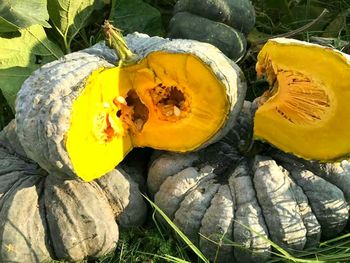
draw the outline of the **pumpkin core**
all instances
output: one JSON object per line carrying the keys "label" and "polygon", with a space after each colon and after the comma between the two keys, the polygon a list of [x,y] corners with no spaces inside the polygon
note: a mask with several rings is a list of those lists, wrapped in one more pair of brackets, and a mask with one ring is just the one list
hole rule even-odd
{"label": "pumpkin core", "polygon": [[336,159],[350,153],[349,135],[350,123],[347,116],[348,102],[350,98],[349,85],[350,64],[348,56],[332,49],[300,41],[277,38],[269,41],[260,51],[256,68],[258,77],[265,76],[270,86],[269,90],[264,93],[258,100],[260,106],[255,114],[254,123],[254,137],[265,140],[287,152],[291,152],[306,159],[327,160]]}

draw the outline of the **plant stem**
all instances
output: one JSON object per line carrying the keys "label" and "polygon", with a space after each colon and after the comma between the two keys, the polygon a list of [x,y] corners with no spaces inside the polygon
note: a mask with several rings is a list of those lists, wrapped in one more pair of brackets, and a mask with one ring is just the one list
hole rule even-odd
{"label": "plant stem", "polygon": [[319,16],[309,23],[299,28],[292,31],[286,33],[280,34],[262,39],[259,40],[255,43],[254,44],[255,46],[263,44],[272,38],[283,37],[292,37],[307,30],[322,19],[323,17],[329,13],[330,12],[326,9],[324,9]]}
{"label": "plant stem", "polygon": [[110,24],[108,20],[106,20],[103,26],[103,28],[106,38],[107,45],[111,48],[115,50],[121,60],[118,62],[119,66],[124,65],[128,65],[133,64],[139,59],[137,55],[132,52],[128,47],[121,33],[121,31],[116,28],[112,25]]}
{"label": "plant stem", "polygon": [[65,47],[66,54],[67,54],[71,53],[70,44],[68,42],[66,37],[63,38]]}

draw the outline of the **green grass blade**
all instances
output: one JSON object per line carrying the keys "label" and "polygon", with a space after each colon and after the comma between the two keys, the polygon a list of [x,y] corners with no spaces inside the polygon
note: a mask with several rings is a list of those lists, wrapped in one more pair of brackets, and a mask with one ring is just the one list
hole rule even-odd
{"label": "green grass blade", "polygon": [[151,205],[161,216],[169,225],[176,233],[189,247],[203,262],[208,263],[209,263],[209,261],[202,253],[189,239],[171,220],[157,205],[150,200],[147,196],[143,195],[143,196]]}

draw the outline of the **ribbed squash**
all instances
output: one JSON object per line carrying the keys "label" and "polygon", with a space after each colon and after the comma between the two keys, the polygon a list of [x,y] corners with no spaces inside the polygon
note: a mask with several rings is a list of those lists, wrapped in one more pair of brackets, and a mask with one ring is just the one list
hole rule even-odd
{"label": "ribbed squash", "polygon": [[247,102],[234,127],[224,139],[197,152],[185,154],[165,152],[157,153],[151,162],[147,180],[149,191],[154,197],[154,202],[184,233],[203,253],[212,262],[269,262],[272,248],[269,239],[291,253],[318,246],[322,237],[329,238],[338,236],[346,227],[349,221],[350,181],[349,162],[323,164],[313,161],[307,161],[282,152],[265,144],[251,144],[253,118],[251,104]]}
{"label": "ribbed squash", "polygon": [[350,56],[330,48],[290,39],[278,38],[268,41],[259,53],[256,68],[258,76],[265,76],[271,88],[258,99],[260,106],[255,114],[254,123],[254,134],[256,138],[265,140],[285,151],[307,159],[325,160],[331,160],[339,158],[350,153],[350,124],[349,117],[350,83],[349,79],[350,71]]}
{"label": "ribbed squash", "polygon": [[128,174],[119,168],[92,182],[85,182],[68,178],[62,178],[53,173],[49,174],[43,170],[34,162],[26,157],[15,132],[15,123],[11,122],[0,134],[0,262],[35,263],[50,262],[54,259],[69,262],[74,262],[89,258],[101,257],[115,250],[119,236],[119,227],[126,228],[141,225],[145,220],[147,208],[137,184],[133,180],[134,174]]}
{"label": "ribbed squash", "polygon": [[[218,140],[230,129],[243,103],[245,88],[244,76],[238,67],[213,46],[189,40],[170,40],[138,34],[128,36],[125,43],[113,28],[106,26],[107,36],[116,40],[118,53],[120,61],[112,50],[100,45],[91,49],[67,55],[62,59],[46,65],[34,73],[23,85],[18,95],[16,106],[18,135],[28,156],[39,163],[47,171],[56,171],[73,176],[77,175],[87,181],[97,178],[113,169],[134,146],[139,147],[148,146],[159,149],[183,152],[197,149]],[[127,43],[134,53],[126,48]]]}

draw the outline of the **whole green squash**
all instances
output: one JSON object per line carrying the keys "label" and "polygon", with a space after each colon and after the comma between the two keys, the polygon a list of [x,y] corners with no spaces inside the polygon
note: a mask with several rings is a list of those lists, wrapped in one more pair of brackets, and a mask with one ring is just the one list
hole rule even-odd
{"label": "whole green squash", "polygon": [[[239,262],[264,262],[268,260],[272,248],[267,238],[291,252],[318,246],[321,237],[328,238],[334,237],[344,230],[349,218],[350,184],[350,175],[349,162],[326,164],[302,160],[267,146],[251,148],[250,141],[252,134],[252,106],[247,102],[234,128],[225,139],[200,151],[184,155],[166,152],[156,155],[150,166],[148,176],[148,186],[157,206],[197,245],[210,260],[217,262],[231,262],[235,259]],[[242,245],[244,249],[232,245],[232,241]]]}
{"label": "whole green squash", "polygon": [[88,183],[80,180],[58,177],[53,173],[49,174],[38,166],[35,162],[27,158],[15,131],[15,123],[13,120],[0,134],[0,262],[40,263],[54,260],[75,261],[102,256],[115,250],[119,236],[119,226],[123,228],[132,227],[142,224],[146,216],[146,205],[141,195],[137,184],[132,180],[133,175],[129,175],[119,168],[112,171],[97,180]]}
{"label": "whole green squash", "polygon": [[255,13],[254,8],[249,0],[220,0],[216,1],[208,0],[178,0],[174,8],[174,15],[170,21],[169,26],[168,37],[173,38],[193,39],[212,44],[217,47],[230,58],[236,61],[244,55],[247,45],[245,36],[248,34],[255,24]]}

